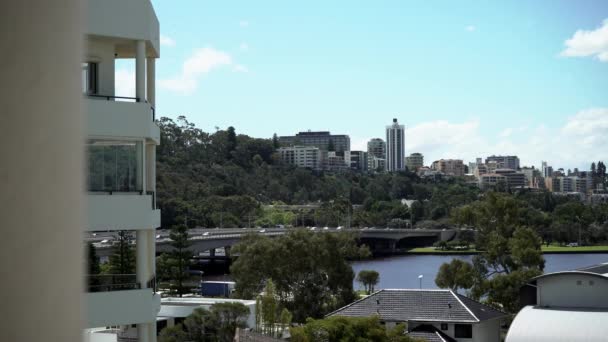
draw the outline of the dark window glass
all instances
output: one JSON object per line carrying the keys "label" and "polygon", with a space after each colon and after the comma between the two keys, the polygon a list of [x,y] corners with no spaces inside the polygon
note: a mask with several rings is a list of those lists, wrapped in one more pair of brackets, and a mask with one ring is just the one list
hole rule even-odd
{"label": "dark window glass", "polygon": [[141,183],[141,165],[137,165],[141,163],[141,148],[142,144],[137,142],[130,142],[95,140],[90,140],[87,146],[88,150],[88,191],[106,191],[132,192],[142,190]]}
{"label": "dark window glass", "polygon": [[82,87],[83,93],[88,94],[98,94],[98,63],[88,62],[86,63],[82,63]]}
{"label": "dark window glass", "polygon": [[458,338],[472,338],[472,325],[470,324],[455,324],[455,337]]}

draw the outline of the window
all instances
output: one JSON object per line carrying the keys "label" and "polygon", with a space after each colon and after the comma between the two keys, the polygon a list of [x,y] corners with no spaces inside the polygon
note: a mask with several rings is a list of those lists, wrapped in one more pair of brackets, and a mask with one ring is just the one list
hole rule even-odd
{"label": "window", "polygon": [[90,140],[87,145],[88,153],[88,190],[108,192],[114,191],[119,192],[133,192],[142,190],[142,169],[143,164],[142,151],[142,142],[128,141]]}
{"label": "window", "polygon": [[441,330],[448,330],[448,324],[446,323],[441,323]]}
{"label": "window", "polygon": [[98,63],[90,62],[82,63],[82,90],[84,94],[98,94]]}
{"label": "window", "polygon": [[455,331],[455,338],[472,338],[472,325],[470,324],[456,324],[454,325]]}

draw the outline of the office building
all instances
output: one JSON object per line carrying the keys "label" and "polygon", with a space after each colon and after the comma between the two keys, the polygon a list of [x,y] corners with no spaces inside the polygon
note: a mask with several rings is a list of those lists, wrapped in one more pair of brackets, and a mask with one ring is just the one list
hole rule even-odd
{"label": "office building", "polygon": [[347,135],[333,135],[326,131],[310,131],[300,132],[293,136],[283,136],[279,137],[279,141],[280,145],[285,147],[296,146],[308,146],[317,147],[323,151],[335,151],[337,152],[350,151],[350,137]]}
{"label": "office building", "polygon": [[407,167],[409,171],[416,172],[420,167],[424,166],[424,158],[422,154],[420,153],[413,153],[406,157],[406,167]]}
{"label": "office building", "polygon": [[483,174],[479,176],[479,187],[483,190],[494,189],[500,184],[504,184],[506,187],[507,183],[507,177],[504,175],[493,173],[489,173],[487,174]]}
{"label": "office building", "polygon": [[552,167],[548,165],[546,161],[542,161],[541,163],[542,167],[541,166],[542,176],[545,178],[554,176],[553,175],[553,169]]}
{"label": "office building", "polygon": [[500,169],[509,169],[518,170],[520,167],[520,162],[518,157],[516,156],[497,156],[493,155],[491,156],[490,156],[485,159],[485,163],[487,164],[490,162],[496,162],[497,164],[497,168]]}
{"label": "office building", "polygon": [[368,153],[365,151],[351,151],[350,154],[350,167],[351,169],[364,172],[368,170],[368,164],[369,166],[368,157]]}
{"label": "office building", "polygon": [[405,130],[404,125],[399,125],[395,117],[391,126],[386,126],[386,167],[389,172],[394,171],[400,171],[405,169],[405,159],[404,161],[405,153],[405,136],[404,138]]}
{"label": "office building", "polygon": [[290,147],[282,147],[277,149],[280,159],[283,164],[292,165],[298,167],[311,169],[316,170],[321,167],[322,155],[322,151],[318,147],[306,146],[294,146]]}
{"label": "office building", "polygon": [[509,188],[512,189],[522,188],[527,186],[525,174],[511,169],[498,169],[494,171],[496,174],[506,176],[506,182]]}
{"label": "office building", "polygon": [[444,173],[445,175],[458,176],[464,176],[464,165],[462,160],[458,159],[441,159],[432,163],[431,168],[437,171]]}
{"label": "office building", "polygon": [[373,171],[386,171],[386,164],[385,160],[386,154],[386,144],[381,138],[375,138],[370,140],[367,144],[368,160],[368,170]]}
{"label": "office building", "polygon": [[[132,0],[127,2],[112,0],[92,0],[87,3],[86,50],[82,67],[82,90],[85,95],[85,112],[87,117],[88,199],[88,219],[84,231],[124,231],[135,238],[136,269],[134,274],[115,274],[91,275],[87,276],[86,314],[83,321],[87,329],[95,328],[118,327],[118,340],[135,338],[139,341],[156,341],[156,316],[160,308],[160,294],[156,292],[155,279],[155,229],[160,227],[160,213],[155,204],[156,178],[155,170],[156,147],[160,142],[160,131],[155,121],[155,61],[160,55],[159,32],[159,23],[149,0]],[[115,64],[117,59],[130,59],[135,61],[135,97],[115,97]],[[84,335],[88,337],[91,330],[87,330]]]}

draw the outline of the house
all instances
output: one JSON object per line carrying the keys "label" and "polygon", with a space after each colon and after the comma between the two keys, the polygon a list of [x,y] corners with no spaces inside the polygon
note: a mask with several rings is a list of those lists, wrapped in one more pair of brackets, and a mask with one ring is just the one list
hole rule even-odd
{"label": "house", "polygon": [[426,340],[430,342],[438,341],[453,342],[491,342],[500,342],[500,321],[508,315],[450,290],[436,289],[387,289],[376,292],[371,295],[350,304],[328,315],[330,316],[366,317],[374,315],[378,315],[382,323],[391,328],[400,323],[407,323],[407,332],[410,336]]}
{"label": "house", "polygon": [[520,290],[520,302],[526,306],[517,314],[510,327],[505,342],[534,341],[550,341],[554,342],[565,341],[607,341],[608,331],[608,262],[575,270],[544,274],[533,279]]}

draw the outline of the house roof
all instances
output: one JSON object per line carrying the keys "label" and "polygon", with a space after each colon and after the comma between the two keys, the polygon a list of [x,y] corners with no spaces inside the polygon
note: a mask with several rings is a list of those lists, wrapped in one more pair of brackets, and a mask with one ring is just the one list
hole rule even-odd
{"label": "house roof", "polygon": [[476,323],[482,321],[507,316],[504,313],[449,290],[389,289],[385,289],[375,293],[335,311],[327,316],[366,317],[379,314],[381,320],[402,322],[409,321],[448,322],[457,322]]}
{"label": "house roof", "polygon": [[580,341],[593,342],[606,341],[606,336],[608,336],[608,311],[606,310],[559,308],[543,308],[531,306],[526,306],[516,316],[510,327],[505,342],[512,342],[528,341],[545,342],[559,342]]}

